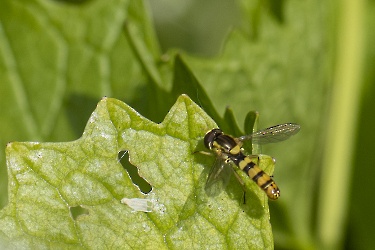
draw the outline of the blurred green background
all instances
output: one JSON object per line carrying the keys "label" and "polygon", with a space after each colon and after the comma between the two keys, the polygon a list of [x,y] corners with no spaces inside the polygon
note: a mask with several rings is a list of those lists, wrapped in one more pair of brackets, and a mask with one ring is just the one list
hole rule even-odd
{"label": "blurred green background", "polygon": [[[375,1],[289,1],[285,0],[245,1],[214,0],[158,1],[93,0],[67,1],[9,1],[0,2],[0,140],[4,148],[0,152],[0,206],[5,206],[7,202],[6,163],[4,149],[8,141],[70,141],[80,137],[87,121],[97,102],[104,96],[115,97],[129,104],[149,119],[160,122],[176,98],[163,102],[163,92],[166,96],[173,86],[173,55],[180,53],[221,115],[227,105],[233,109],[241,128],[248,110],[260,111],[260,127],[266,127],[285,122],[301,123],[302,131],[288,142],[263,147],[263,152],[276,158],[275,178],[282,192],[280,201],[269,203],[276,249],[375,249],[373,238],[375,231],[374,201],[370,194],[374,172],[374,134],[371,127],[374,123],[375,41]],[[201,94],[198,90],[195,98],[199,100]]]}

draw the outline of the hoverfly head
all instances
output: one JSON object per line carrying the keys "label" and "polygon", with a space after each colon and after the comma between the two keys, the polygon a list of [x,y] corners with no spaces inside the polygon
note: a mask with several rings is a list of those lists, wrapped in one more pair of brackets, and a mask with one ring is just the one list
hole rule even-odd
{"label": "hoverfly head", "polygon": [[206,148],[211,150],[213,146],[213,143],[219,135],[223,134],[221,129],[213,129],[207,133],[204,138],[204,144],[206,147]]}

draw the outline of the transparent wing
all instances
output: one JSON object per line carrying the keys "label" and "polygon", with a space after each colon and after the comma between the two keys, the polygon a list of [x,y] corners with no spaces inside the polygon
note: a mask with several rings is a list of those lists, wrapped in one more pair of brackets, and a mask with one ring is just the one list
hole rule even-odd
{"label": "transparent wing", "polygon": [[287,139],[296,134],[300,129],[300,125],[293,123],[287,123],[285,124],[281,124],[261,130],[258,131],[249,135],[245,135],[238,138],[237,139],[241,141],[250,140],[252,140],[252,143],[261,145],[270,143],[274,143],[286,140]]}
{"label": "transparent wing", "polygon": [[210,170],[206,183],[205,188],[206,194],[211,197],[216,196],[228,185],[232,171],[231,167],[232,169],[231,163],[226,163],[225,160],[218,158],[217,157],[213,165]]}

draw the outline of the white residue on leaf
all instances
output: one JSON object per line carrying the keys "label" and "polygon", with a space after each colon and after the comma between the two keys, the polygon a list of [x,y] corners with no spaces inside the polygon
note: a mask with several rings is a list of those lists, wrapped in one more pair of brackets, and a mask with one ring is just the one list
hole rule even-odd
{"label": "white residue on leaf", "polygon": [[[159,200],[155,198],[150,199],[134,198],[123,198],[120,202],[126,204],[135,212],[141,211],[144,212],[155,212],[162,213],[166,212],[166,208],[163,204],[159,203]],[[155,197],[155,194],[151,194],[151,196]]]}
{"label": "white residue on leaf", "polygon": [[151,230],[151,229],[148,225],[144,224],[141,226],[145,229],[142,231],[147,232]]}
{"label": "white residue on leaf", "polygon": [[139,211],[148,212],[152,212],[154,207],[154,204],[151,199],[133,198],[123,198],[121,201],[121,203],[125,203],[126,204],[136,212]]}

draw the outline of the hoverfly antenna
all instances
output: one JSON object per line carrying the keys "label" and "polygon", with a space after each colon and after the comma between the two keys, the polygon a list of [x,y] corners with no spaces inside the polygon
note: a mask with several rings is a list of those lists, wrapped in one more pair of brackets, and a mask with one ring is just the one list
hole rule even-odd
{"label": "hoverfly antenna", "polygon": [[217,136],[221,135],[222,133],[223,132],[219,129],[213,129],[207,133],[204,138],[204,145],[205,145],[207,149],[212,149],[212,145],[215,140],[216,140]]}

